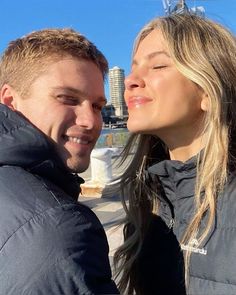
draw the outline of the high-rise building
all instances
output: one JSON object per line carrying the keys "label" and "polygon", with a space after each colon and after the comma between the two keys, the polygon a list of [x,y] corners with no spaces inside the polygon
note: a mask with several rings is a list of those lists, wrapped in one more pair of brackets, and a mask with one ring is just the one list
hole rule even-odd
{"label": "high-rise building", "polygon": [[205,11],[204,7],[200,6],[195,6],[191,8],[188,8],[187,3],[186,5],[187,0],[162,0],[162,1],[166,15],[175,14],[179,14],[188,13],[195,14],[202,17],[205,17]]}
{"label": "high-rise building", "polygon": [[125,104],[124,97],[124,88],[125,90],[124,81],[125,77],[124,70],[116,66],[110,69],[109,70],[109,85],[111,104],[113,105],[115,112],[115,116],[119,117],[124,118],[127,116],[127,108]]}

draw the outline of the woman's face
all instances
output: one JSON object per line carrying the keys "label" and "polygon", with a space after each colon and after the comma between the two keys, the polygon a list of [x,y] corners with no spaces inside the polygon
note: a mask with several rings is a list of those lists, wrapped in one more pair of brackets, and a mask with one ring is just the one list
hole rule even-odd
{"label": "woman's face", "polygon": [[125,84],[125,100],[128,107],[129,116],[128,123],[128,129],[132,132],[157,135],[167,144],[174,141],[179,137],[185,140],[190,140],[202,131],[203,120],[206,109],[206,96],[203,91],[194,83],[181,74],[177,69],[172,60],[168,51],[167,44],[159,30],[155,29],[141,41],[135,54],[133,59],[131,73],[126,77]]}

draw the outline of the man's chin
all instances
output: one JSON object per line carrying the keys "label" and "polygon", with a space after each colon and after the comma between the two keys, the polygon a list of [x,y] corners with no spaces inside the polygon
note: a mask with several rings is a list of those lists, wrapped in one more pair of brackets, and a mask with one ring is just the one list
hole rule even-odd
{"label": "man's chin", "polygon": [[89,160],[85,161],[86,160],[80,161],[70,161],[69,158],[66,164],[67,167],[69,171],[71,171],[73,173],[82,173],[86,170],[88,169],[89,165]]}

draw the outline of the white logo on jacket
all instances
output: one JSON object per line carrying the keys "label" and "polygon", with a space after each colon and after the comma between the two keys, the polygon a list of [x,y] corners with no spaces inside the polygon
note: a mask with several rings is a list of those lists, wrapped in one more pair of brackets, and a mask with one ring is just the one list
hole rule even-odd
{"label": "white logo on jacket", "polygon": [[180,244],[182,250],[186,250],[192,252],[204,255],[207,255],[207,250],[203,248],[198,248],[199,244],[199,243],[197,239],[192,239],[189,243],[188,245],[181,244],[181,246]]}

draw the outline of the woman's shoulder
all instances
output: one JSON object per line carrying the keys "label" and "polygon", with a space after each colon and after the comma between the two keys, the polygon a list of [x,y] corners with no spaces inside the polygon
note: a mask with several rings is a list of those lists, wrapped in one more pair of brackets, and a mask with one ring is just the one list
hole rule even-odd
{"label": "woman's shoulder", "polygon": [[220,225],[220,227],[227,227],[225,228],[232,227],[236,227],[236,221],[235,217],[236,207],[236,171],[235,173],[231,173],[228,178],[227,184],[225,186],[223,193],[221,193],[218,197],[217,203],[218,221],[218,225]]}

